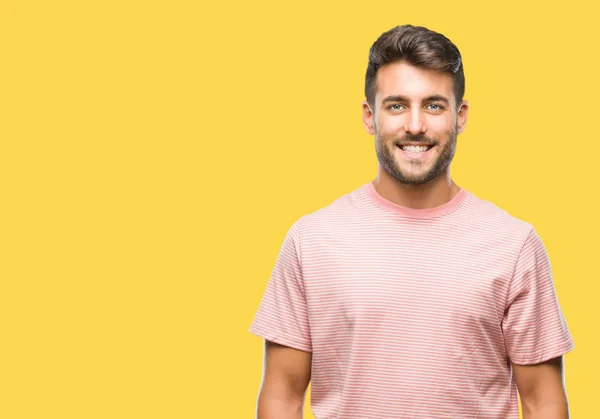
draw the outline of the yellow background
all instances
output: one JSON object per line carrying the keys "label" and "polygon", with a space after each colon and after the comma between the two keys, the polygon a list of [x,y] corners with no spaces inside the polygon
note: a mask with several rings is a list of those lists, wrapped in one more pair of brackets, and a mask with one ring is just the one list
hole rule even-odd
{"label": "yellow background", "polygon": [[597,418],[599,289],[598,265],[598,122],[597,13],[584,1],[570,1],[553,7],[544,2],[361,2],[304,2],[60,1],[52,2],[2,1],[0,8],[0,238],[0,418],[251,418],[261,377],[262,341],[248,332],[286,231],[297,218],[324,206],[376,176],[376,160],[372,138],[363,131],[360,106],[369,47],[382,32],[398,24],[425,25],[450,37],[463,53],[470,111],[466,132],[460,136],[452,173],[456,183],[536,226],[550,254],[559,299],[577,347],[566,358],[566,377],[573,418]]}

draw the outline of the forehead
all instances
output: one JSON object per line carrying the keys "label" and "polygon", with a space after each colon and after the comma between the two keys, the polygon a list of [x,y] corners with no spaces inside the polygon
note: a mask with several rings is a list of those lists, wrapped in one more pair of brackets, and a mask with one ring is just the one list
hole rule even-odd
{"label": "forehead", "polygon": [[378,103],[388,96],[393,95],[402,95],[417,100],[434,95],[442,95],[453,101],[454,97],[452,76],[449,74],[421,68],[413,66],[405,62],[397,62],[382,66],[377,73],[377,89],[375,97],[375,101]]}

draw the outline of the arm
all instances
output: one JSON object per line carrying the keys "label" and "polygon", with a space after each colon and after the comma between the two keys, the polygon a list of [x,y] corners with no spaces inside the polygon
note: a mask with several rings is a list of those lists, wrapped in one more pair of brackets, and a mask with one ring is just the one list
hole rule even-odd
{"label": "arm", "polygon": [[263,377],[259,394],[257,406],[257,419],[302,419],[303,413],[304,396],[310,380],[311,372],[312,353],[295,349],[274,343],[266,340]]}
{"label": "arm", "polygon": [[512,364],[516,383],[520,395],[523,413],[523,419],[569,419],[569,413],[568,404],[564,382],[562,356],[538,364],[530,365],[522,365]]}

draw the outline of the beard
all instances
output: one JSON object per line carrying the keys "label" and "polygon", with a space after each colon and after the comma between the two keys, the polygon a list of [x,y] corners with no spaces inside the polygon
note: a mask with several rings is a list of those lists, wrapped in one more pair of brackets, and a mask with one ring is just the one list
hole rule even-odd
{"label": "beard", "polygon": [[[435,148],[439,147],[440,141],[436,138],[428,137],[423,134],[416,135],[408,134],[402,137],[395,137],[391,140],[385,137],[381,137],[375,132],[376,153],[380,166],[394,178],[401,183],[409,185],[423,185],[445,173],[450,165],[455,153],[457,140],[457,127],[455,126],[433,163],[428,162],[424,163],[417,159],[410,160],[404,165],[409,165],[415,170],[406,170],[401,168],[394,156],[399,143],[413,142],[418,143],[435,144]],[[430,165],[429,170],[424,167],[426,164]]]}

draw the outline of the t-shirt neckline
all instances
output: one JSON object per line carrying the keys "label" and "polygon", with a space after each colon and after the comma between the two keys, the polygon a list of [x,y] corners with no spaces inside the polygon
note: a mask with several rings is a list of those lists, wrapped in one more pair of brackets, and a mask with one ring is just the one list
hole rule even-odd
{"label": "t-shirt neckline", "polygon": [[458,208],[468,195],[468,193],[465,189],[461,188],[457,194],[449,201],[437,207],[421,209],[410,208],[399,205],[388,200],[379,194],[375,189],[371,181],[362,186],[369,197],[375,201],[379,205],[392,211],[402,215],[414,218],[435,218],[449,213]]}

